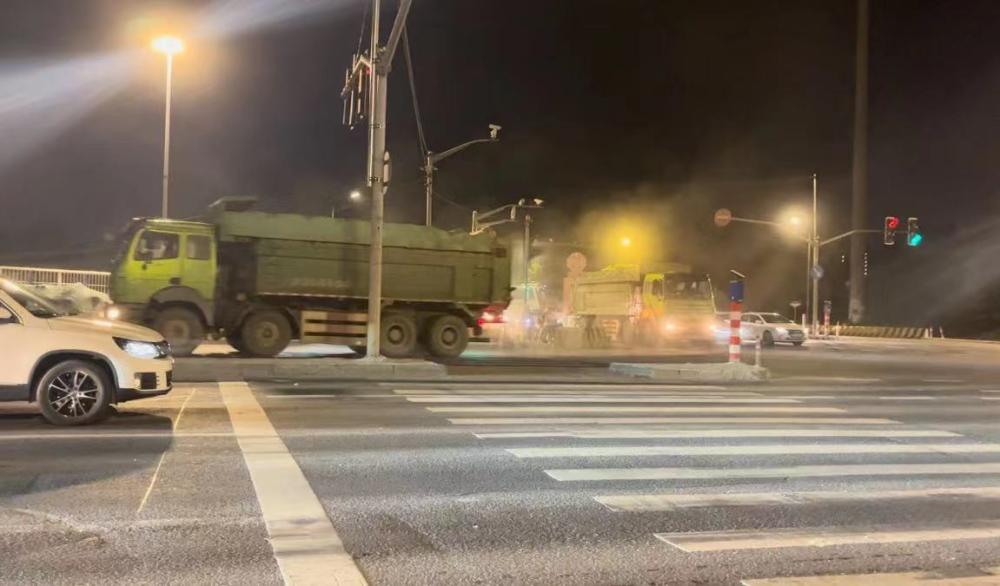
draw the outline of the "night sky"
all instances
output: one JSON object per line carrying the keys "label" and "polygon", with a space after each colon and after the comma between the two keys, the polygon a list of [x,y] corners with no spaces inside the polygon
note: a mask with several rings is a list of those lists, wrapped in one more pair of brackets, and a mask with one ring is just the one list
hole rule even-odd
{"label": "night sky", "polygon": [[[661,256],[698,263],[721,281],[727,268],[741,268],[755,277],[752,298],[762,308],[781,310],[803,291],[804,248],[753,225],[715,229],[710,214],[720,206],[749,217],[771,218],[789,205],[808,205],[811,173],[819,174],[822,230],[826,236],[849,228],[856,2],[852,0],[778,1],[415,0],[409,24],[418,97],[430,147],[438,151],[486,134],[490,122],[502,124],[501,143],[474,147],[439,165],[438,186],[437,218],[442,228],[466,227],[470,208],[494,207],[527,196],[544,197],[550,209],[537,213],[539,238],[587,242],[595,226],[635,217],[656,229]],[[0,260],[55,262],[45,251],[66,246],[86,252],[133,217],[159,212],[163,97],[162,58],[148,53],[140,41],[167,8],[175,21],[198,30],[207,14],[223,14],[222,24],[196,38],[176,63],[172,191],[174,216],[192,216],[221,195],[259,194],[270,209],[327,214],[332,205],[354,214],[346,195],[363,183],[365,132],[342,127],[340,88],[361,31],[365,2],[330,0],[331,9],[225,34],[226,15],[243,15],[266,0],[155,3],[133,0],[5,0],[0,40]],[[965,283],[964,306],[995,285],[1000,268],[986,259],[969,266],[946,260],[968,256],[969,237],[1000,212],[1000,1],[871,0],[870,224],[876,228],[885,214],[920,216],[927,243],[920,251],[886,250],[872,237],[872,305],[888,319],[907,321],[898,308],[938,303],[923,319],[956,309],[939,298],[957,280]],[[386,206],[390,221],[422,222],[423,199],[414,116],[402,54],[390,79],[389,143],[395,173]],[[131,56],[92,104],[39,139],[35,136],[75,102],[70,95],[25,108],[34,93],[49,94],[59,75],[10,84],[14,72],[86,56],[124,51]],[[845,276],[839,250],[831,246],[822,259],[829,272],[822,292],[842,310]],[[917,270],[951,269],[921,293],[895,294]],[[91,95],[105,73],[97,72],[83,84]],[[386,0],[386,33],[396,3]],[[996,248],[999,233],[986,231],[984,237]]]}

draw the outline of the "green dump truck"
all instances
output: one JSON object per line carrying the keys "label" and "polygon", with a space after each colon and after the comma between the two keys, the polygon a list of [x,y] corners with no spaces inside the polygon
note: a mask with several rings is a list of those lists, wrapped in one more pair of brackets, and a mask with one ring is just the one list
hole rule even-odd
{"label": "green dump truck", "polygon": [[[263,357],[278,355],[292,340],[346,344],[361,350],[366,340],[370,223],[366,221],[253,211],[253,198],[224,198],[211,206],[202,222],[136,218],[128,227],[112,272],[111,296],[122,318],[151,326],[165,336],[178,356],[189,355],[207,337],[223,338],[244,355]],[[489,234],[473,235],[408,224],[385,224],[384,231],[383,297],[381,342],[383,354],[392,357],[414,356],[426,351],[444,357],[458,356],[466,347],[471,332],[480,335],[477,319],[486,307],[505,307],[511,294],[509,250]]]}
{"label": "green dump truck", "polygon": [[673,343],[713,343],[715,334],[715,306],[713,288],[707,275],[694,274],[690,266],[678,263],[656,263],[642,269],[637,265],[613,265],[599,271],[583,272],[569,282],[572,313],[588,331],[588,339],[615,339],[629,346],[637,342],[642,346],[656,346]]}

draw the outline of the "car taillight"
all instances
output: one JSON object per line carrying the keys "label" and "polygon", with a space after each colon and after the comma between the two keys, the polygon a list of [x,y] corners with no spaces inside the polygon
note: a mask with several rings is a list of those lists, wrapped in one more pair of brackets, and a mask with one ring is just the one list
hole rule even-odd
{"label": "car taillight", "polygon": [[499,311],[488,309],[483,312],[477,322],[481,325],[487,323],[503,323],[504,321],[503,313]]}

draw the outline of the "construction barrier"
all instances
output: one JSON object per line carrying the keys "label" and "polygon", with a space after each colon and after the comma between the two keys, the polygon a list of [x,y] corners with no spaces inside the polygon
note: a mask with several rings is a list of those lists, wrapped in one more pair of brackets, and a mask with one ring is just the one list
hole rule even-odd
{"label": "construction barrier", "polygon": [[853,325],[838,325],[834,330],[839,336],[848,336],[882,338],[917,339],[931,337],[928,333],[930,329],[923,327],[879,326]]}

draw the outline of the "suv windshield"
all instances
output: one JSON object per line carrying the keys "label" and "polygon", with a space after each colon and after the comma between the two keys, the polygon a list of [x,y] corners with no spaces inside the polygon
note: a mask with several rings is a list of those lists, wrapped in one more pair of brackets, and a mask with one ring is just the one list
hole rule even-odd
{"label": "suv windshield", "polygon": [[791,320],[780,314],[774,313],[764,313],[760,314],[760,316],[766,323],[775,324],[795,323]]}
{"label": "suv windshield", "polygon": [[7,280],[0,280],[0,287],[25,309],[34,316],[40,318],[49,318],[60,317],[68,314],[59,310],[46,300],[34,294]]}

